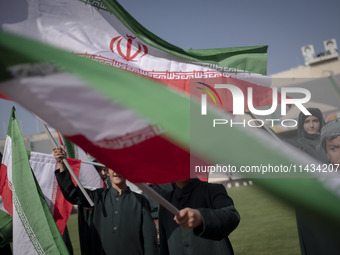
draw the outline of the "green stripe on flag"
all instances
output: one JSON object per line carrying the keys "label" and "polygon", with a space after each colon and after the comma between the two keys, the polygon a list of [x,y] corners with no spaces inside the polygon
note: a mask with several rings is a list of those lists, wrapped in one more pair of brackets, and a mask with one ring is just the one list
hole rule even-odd
{"label": "green stripe on flag", "polygon": [[100,0],[106,5],[110,12],[114,14],[124,25],[140,39],[146,43],[165,52],[192,62],[209,63],[217,65],[221,67],[233,68],[253,73],[266,74],[267,68],[267,46],[239,47],[211,49],[196,49],[184,50],[165,41],[152,33],[140,24],[128,13],[124,9],[117,1],[111,0]]}
{"label": "green stripe on flag", "polygon": [[77,156],[75,144],[68,140],[67,138],[63,137],[64,144],[66,148],[67,153],[67,157],[71,158],[78,159],[78,154]]}
{"label": "green stripe on flag", "polygon": [[6,245],[9,245],[12,240],[12,219],[11,215],[0,209],[0,249]]}
{"label": "green stripe on flag", "polygon": [[59,231],[39,186],[37,183],[30,167],[26,151],[22,134],[13,107],[8,128],[8,135],[11,139],[12,143],[12,182],[15,192],[13,192],[13,203],[28,237],[29,237],[33,246],[38,254],[68,254],[68,251],[63,241]]}

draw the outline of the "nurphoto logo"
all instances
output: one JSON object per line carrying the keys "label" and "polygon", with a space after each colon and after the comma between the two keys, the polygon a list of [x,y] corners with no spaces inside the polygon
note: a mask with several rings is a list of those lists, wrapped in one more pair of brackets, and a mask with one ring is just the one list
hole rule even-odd
{"label": "nurphoto logo", "polygon": [[[233,102],[232,107],[232,115],[245,115],[245,106],[247,102],[249,112],[255,115],[262,116],[267,116],[272,114],[277,110],[279,103],[281,104],[280,113],[284,117],[287,113],[287,105],[291,106],[295,105],[304,115],[312,115],[303,104],[309,102],[311,95],[310,91],[304,88],[292,87],[287,87],[281,88],[280,97],[277,88],[271,88],[272,92],[272,102],[269,109],[256,109],[253,100],[253,87],[248,87],[245,96],[243,91],[237,86],[230,84],[215,84],[214,87],[208,85],[204,83],[198,82],[207,88],[195,87],[205,92],[204,94],[201,94],[201,115],[207,115],[207,96],[208,94],[216,106],[218,105],[215,96],[218,100],[220,105],[223,106],[223,103],[219,94],[216,89],[224,89],[219,93],[223,93],[223,90],[227,90],[231,93]],[[271,127],[279,123],[284,127],[293,127],[297,126],[297,121],[293,119],[274,119],[252,119],[247,121],[245,120],[236,122],[231,119],[213,119],[212,126],[231,124],[229,126],[238,125],[253,127],[261,127],[264,125],[265,121],[270,123]],[[300,98],[292,98],[287,95],[290,93],[300,94]]]}

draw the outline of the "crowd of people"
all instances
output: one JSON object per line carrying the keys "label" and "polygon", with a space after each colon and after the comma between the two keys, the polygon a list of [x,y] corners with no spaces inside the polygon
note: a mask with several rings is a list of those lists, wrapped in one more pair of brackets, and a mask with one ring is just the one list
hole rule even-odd
{"label": "crowd of people", "polygon": [[[111,190],[106,188],[88,192],[95,203],[93,210],[94,215],[90,241],[95,241],[97,253],[103,254],[107,253],[124,254],[129,249],[128,254],[167,254],[171,255],[184,254],[233,254],[233,249],[228,237],[231,232],[236,229],[240,221],[240,216],[226,190],[223,185],[208,183],[195,178],[179,181],[165,188],[160,185],[150,185],[168,201],[180,210],[178,214],[174,215],[166,209],[158,204],[146,195],[148,199],[129,190],[123,177],[111,169],[106,168]],[[297,138],[294,145],[299,149],[321,163],[330,164],[340,164],[340,118],[325,124],[322,112],[316,108],[307,108],[311,115],[300,113],[298,121]],[[308,212],[297,209],[296,214],[297,227],[302,255],[322,254],[326,246],[328,255],[339,254],[340,244],[337,239],[321,229],[318,223],[309,221]],[[53,154],[60,163],[60,170],[56,171],[57,180],[68,202],[89,206],[83,196],[71,182],[69,174],[65,171],[61,159],[66,157],[65,151],[56,147]],[[156,236],[155,225],[159,231],[159,237]],[[89,249],[83,254],[92,254]],[[126,240],[129,240],[130,245],[128,249]],[[151,220],[156,220],[157,224],[153,224]],[[131,228],[124,225],[128,223]],[[111,210],[111,214],[106,213]]]}
{"label": "crowd of people", "polygon": [[[234,205],[233,201],[222,184],[213,184],[194,178],[178,181],[174,183],[162,185],[149,184],[152,188],[178,209],[179,213],[174,215],[145,194],[139,194],[130,190],[124,177],[111,168],[96,166],[99,175],[105,183],[104,188],[86,191],[94,203],[92,207],[79,188],[73,184],[71,177],[62,160],[68,156],[62,147],[52,149],[54,156],[60,167],[54,172],[59,186],[66,200],[73,204],[78,205],[78,220],[81,254],[146,254],[176,255],[185,254],[234,254],[233,249],[228,237],[237,227],[240,221],[240,216]],[[297,138],[294,145],[302,151],[321,163],[330,164],[340,164],[340,119],[336,119],[326,124],[321,111],[315,108],[307,108],[311,115],[300,114],[298,123]],[[308,212],[298,209],[296,213],[297,227],[302,255],[321,254],[327,249],[327,255],[340,254],[340,245],[337,238],[322,230],[318,221],[309,221]],[[0,235],[0,246],[4,243],[4,237]],[[9,246],[7,241],[5,248],[0,247],[8,252]]]}

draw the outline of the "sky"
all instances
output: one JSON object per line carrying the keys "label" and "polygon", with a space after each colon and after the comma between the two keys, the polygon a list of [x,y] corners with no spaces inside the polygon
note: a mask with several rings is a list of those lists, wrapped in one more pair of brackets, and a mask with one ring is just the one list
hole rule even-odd
{"label": "sky", "polygon": [[[117,0],[136,20],[153,33],[170,43],[184,49],[197,49],[268,45],[268,60],[267,71],[268,75],[291,69],[304,64],[301,47],[306,45],[313,44],[316,54],[324,51],[323,41],[333,38],[337,40],[338,48],[340,48],[340,0],[288,0],[284,1],[264,0],[240,0],[236,1],[218,0],[203,1],[199,0]],[[18,119],[22,125],[22,132],[26,135],[42,132],[42,128],[33,116],[18,104],[0,99],[0,140],[6,135],[11,106],[16,105]]]}
{"label": "sky", "polygon": [[313,44],[316,54],[324,51],[323,40],[335,38],[340,46],[340,1],[336,0],[290,0],[284,1],[262,0],[241,0],[237,1],[215,0],[208,1],[196,0],[188,0],[182,1],[176,0],[168,1],[160,0],[156,1],[148,0],[120,0],[118,1],[139,23],[158,36],[172,44],[184,49],[220,48],[229,47],[247,46],[268,45],[268,65],[267,70],[269,75],[290,69],[304,64],[301,50],[302,46]]}

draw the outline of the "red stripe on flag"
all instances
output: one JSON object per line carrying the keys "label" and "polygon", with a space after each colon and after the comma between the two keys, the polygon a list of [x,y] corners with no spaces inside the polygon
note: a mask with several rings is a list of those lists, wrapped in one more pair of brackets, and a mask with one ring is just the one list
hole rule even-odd
{"label": "red stripe on flag", "polygon": [[64,146],[63,141],[59,132],[60,131],[57,132],[60,144],[61,145],[63,146],[63,144]]}
{"label": "red stripe on flag", "polygon": [[13,100],[6,96],[0,92],[0,99],[5,99],[6,100],[13,101]]}
{"label": "red stripe on flag", "polygon": [[[103,148],[96,145],[83,136],[81,135],[67,137],[67,138],[82,148],[94,157],[107,166],[123,175],[127,179],[132,182],[137,183],[146,182],[158,184],[163,183],[167,183],[190,178],[190,153],[172,143],[168,140],[160,136],[153,137],[138,144],[120,149]],[[206,176],[202,176],[201,177],[206,178]]]}
{"label": "red stripe on flag", "polygon": [[7,211],[13,218],[13,212],[12,195],[12,191],[9,186],[9,185],[13,185],[8,181],[7,172],[7,166],[3,164],[1,164],[0,175],[0,195],[2,198],[4,205],[4,207]]}
{"label": "red stripe on flag", "polygon": [[[54,219],[62,235],[63,233],[68,219],[71,213],[73,205],[67,201],[66,200],[63,195],[61,191],[59,186],[58,186],[56,194],[55,204],[53,214]],[[79,177],[79,173],[81,162],[81,161],[76,159],[68,158],[67,160],[69,163],[76,176]],[[73,180],[74,184],[76,185],[75,181]]]}

